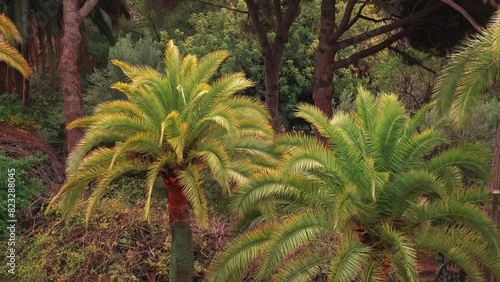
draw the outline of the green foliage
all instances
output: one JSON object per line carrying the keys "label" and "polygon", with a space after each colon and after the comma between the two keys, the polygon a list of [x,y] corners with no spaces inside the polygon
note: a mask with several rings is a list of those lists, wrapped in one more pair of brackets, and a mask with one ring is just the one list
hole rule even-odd
{"label": "green foliage", "polygon": [[308,281],[326,272],[328,281],[370,281],[387,281],[387,275],[393,275],[401,281],[418,281],[416,254],[418,250],[430,250],[441,253],[461,266],[472,281],[481,281],[477,261],[495,274],[500,273],[500,239],[491,220],[483,213],[481,203],[485,203],[489,194],[486,188],[467,186],[463,178],[465,172],[472,171],[483,181],[488,180],[490,152],[484,144],[474,143],[450,146],[448,138],[436,128],[422,126],[430,104],[411,116],[395,95],[382,94],[377,98],[360,88],[356,101],[356,110],[349,114],[338,112],[329,120],[320,110],[310,105],[301,104],[296,115],[311,123],[325,139],[324,143],[311,136],[287,133],[276,140],[276,148],[282,155],[281,161],[274,170],[254,176],[234,194],[230,206],[242,219],[244,232],[229,243],[227,248],[212,263],[208,277],[209,281],[240,281],[246,274],[258,281],[295,281]]}
{"label": "green foliage", "polygon": [[495,98],[490,99],[484,99],[475,106],[467,122],[459,129],[450,124],[444,124],[443,129],[454,142],[476,142],[478,141],[486,143],[493,149],[495,144],[495,137],[496,127],[500,120],[500,102]]}
{"label": "green foliage", "polygon": [[18,99],[18,95],[13,93],[3,93],[0,97],[0,123],[6,123],[14,127],[22,130],[31,131],[36,131],[40,129],[40,125],[35,121],[34,115],[27,110]]}
{"label": "green foliage", "polygon": [[[206,226],[207,206],[200,175],[206,168],[227,195],[231,181],[238,183],[248,177],[254,166],[245,156],[259,159],[260,152],[265,149],[262,145],[266,137],[272,133],[267,122],[267,114],[262,104],[248,98],[235,96],[236,92],[252,85],[241,73],[227,75],[208,85],[210,78],[227,55],[224,51],[213,52],[198,61],[195,56],[187,56],[181,60],[177,47],[170,41],[165,55],[166,77],[149,67],[135,67],[120,61],[113,61],[132,81],[127,84],[118,82],[113,87],[127,95],[128,99],[103,103],[96,108],[93,116],[75,121],[69,127],[88,127],[86,135],[69,157],[67,171],[68,179],[51,203],[61,197],[66,210],[71,210],[86,185],[97,179],[87,210],[87,219],[113,179],[128,173],[137,172],[146,172],[147,188],[146,216],[149,216],[152,191],[157,175],[162,174],[163,178],[174,177],[184,186],[183,192],[192,205],[195,216],[201,226]],[[114,147],[95,147],[111,141],[116,142]],[[252,123],[246,122],[251,115]],[[255,136],[260,136],[260,141],[255,140]]]}
{"label": "green foliage", "polygon": [[[202,229],[208,229],[208,207],[202,175],[205,171],[215,180],[225,195],[230,194],[232,187],[246,181],[252,172],[273,160],[267,146],[273,134],[269,121],[269,117],[262,103],[250,98],[236,95],[236,93],[254,85],[240,73],[227,74],[215,80],[211,80],[220,65],[228,55],[226,51],[215,51],[199,59],[194,55],[181,56],[177,47],[169,40],[165,54],[165,70],[161,73],[149,66],[135,66],[113,59],[113,64],[119,67],[128,78],[128,83],[118,82],[112,86],[127,96],[127,100],[105,101],[95,108],[93,115],[76,120],[68,125],[68,129],[79,127],[87,129],[83,138],[68,157],[65,183],[49,204],[48,210],[60,201],[63,213],[68,214],[75,210],[81,194],[92,183],[91,194],[87,203],[85,219],[87,225],[91,216],[114,180],[128,174],[143,174],[145,190],[145,218],[150,220],[150,212],[153,201],[153,192],[157,178],[161,178],[169,191],[169,213],[172,230],[172,253],[170,280],[181,278],[190,280],[193,267],[191,228],[187,221],[191,210],[198,226]],[[183,204],[189,202],[190,209]]]}
{"label": "green foliage", "polygon": [[[59,150],[62,150],[65,131],[63,112],[63,104],[62,93],[57,89],[52,89],[50,78],[48,79],[47,74],[35,73],[30,82],[30,103],[25,111],[29,113],[40,125],[40,134],[46,142]],[[57,77],[53,79],[57,80]]]}
{"label": "green foliage", "polygon": [[[388,93],[397,93],[409,111],[415,112],[430,100],[432,90],[432,86],[436,75],[411,61],[409,61],[399,55],[389,51],[387,55],[382,60],[374,62],[370,71],[372,84],[372,88],[367,88]],[[431,70],[435,71],[441,68],[444,62],[444,58],[436,57],[420,51],[410,48],[405,48],[404,51],[411,56],[420,61],[423,65]]]}
{"label": "green foliage", "polygon": [[480,100],[480,98],[500,77],[500,12],[497,11],[493,17],[490,23],[483,33],[467,39],[451,57],[448,63],[441,72],[435,84],[433,96],[436,101],[436,109],[443,115],[449,115],[453,122],[457,125],[463,126],[465,122],[470,116],[474,108]]}
{"label": "green foliage", "polygon": [[110,87],[114,83],[118,81],[125,82],[127,78],[120,69],[111,63],[111,60],[118,60],[135,65],[148,65],[159,71],[162,62],[160,49],[154,42],[149,32],[146,32],[144,37],[136,41],[132,39],[132,35],[128,34],[124,37],[118,39],[115,45],[109,48],[109,60],[106,67],[101,69],[96,69],[88,78],[88,83],[87,92],[84,97],[86,112],[90,113],[97,104],[111,100],[124,99],[125,97],[121,92]]}
{"label": "green foliage", "polygon": [[[149,281],[153,277],[158,281],[168,281],[171,247],[171,231],[167,223],[168,217],[164,207],[168,204],[165,198],[157,199],[149,223],[142,219],[143,212],[141,203],[133,202],[125,193],[128,185],[138,184],[136,180],[124,179],[115,183],[117,193],[104,198],[95,215],[96,220],[85,227],[84,206],[78,206],[79,212],[70,218],[63,220],[53,213],[37,219],[37,227],[30,232],[18,234],[18,252],[16,272],[16,281],[124,281]],[[203,281],[209,262],[225,241],[229,228],[226,216],[211,216],[212,225],[208,229],[203,231],[196,229],[193,235],[195,259],[195,282]],[[12,276],[8,276],[3,252],[0,261],[0,281],[11,281]]]}
{"label": "green foliage", "polygon": [[[175,28],[173,32],[162,32],[162,41],[166,41],[172,38],[179,42],[180,48],[186,52],[201,56],[218,49],[229,50],[231,56],[222,66],[219,73],[242,71],[247,74],[250,79],[256,83],[255,87],[246,90],[242,93],[264,100],[265,93],[264,82],[264,71],[260,47],[254,35],[247,30],[252,28],[248,22],[247,15],[224,9],[219,9],[214,11],[206,11],[192,14],[189,18],[190,27],[182,29]],[[314,54],[313,47],[316,36],[314,32],[318,24],[318,20],[314,15],[320,13],[315,1],[304,5],[303,11],[291,28],[288,42],[285,47],[281,68],[280,82],[280,110],[284,124],[287,128],[302,127],[304,123],[293,116],[293,110],[297,102],[312,101],[311,81],[313,70]],[[235,7],[242,10],[246,9],[244,2],[240,1]]]}
{"label": "green foliage", "polygon": [[[5,188],[2,191],[3,195],[0,198],[0,237],[6,236],[7,232],[7,220],[9,219],[7,209],[9,208],[8,201],[9,197],[7,197],[8,177],[8,170],[15,169],[15,207],[16,211],[15,213],[16,218],[20,219],[22,215],[28,208],[34,199],[41,194],[43,188],[41,182],[30,177],[29,173],[33,166],[36,165],[42,161],[42,156],[31,156],[20,159],[14,159],[6,156],[4,152],[0,150],[0,173],[2,173],[2,177],[0,177],[0,186]],[[20,230],[17,230],[19,235]]]}

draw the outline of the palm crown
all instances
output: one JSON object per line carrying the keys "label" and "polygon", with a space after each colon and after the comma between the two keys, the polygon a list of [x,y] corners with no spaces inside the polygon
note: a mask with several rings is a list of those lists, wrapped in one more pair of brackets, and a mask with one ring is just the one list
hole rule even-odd
{"label": "palm crown", "polygon": [[357,111],[351,114],[338,113],[329,120],[311,105],[300,105],[297,116],[306,119],[326,138],[327,145],[312,137],[288,133],[277,140],[276,145],[283,155],[282,160],[275,171],[253,178],[234,194],[232,208],[241,214],[243,225],[250,229],[229,243],[227,249],[216,258],[210,268],[209,281],[238,281],[247,275],[252,262],[257,261],[255,277],[257,281],[308,281],[326,270],[328,281],[386,281],[390,271],[403,281],[418,281],[416,266],[416,249],[421,248],[439,251],[462,267],[473,280],[480,280],[481,275],[474,261],[478,261],[495,273],[500,273],[498,237],[492,223],[475,204],[489,197],[484,189],[465,188],[461,169],[473,171],[484,178],[488,175],[488,149],[480,144],[469,144],[450,148],[436,155],[430,154],[448,143],[447,138],[436,129],[420,129],[429,105],[410,118],[395,95],[383,95],[377,100],[361,89],[357,99]]}
{"label": "palm crown", "polygon": [[69,127],[87,127],[86,134],[68,159],[67,172],[68,179],[57,195],[52,199],[51,204],[60,199],[67,210],[71,209],[84,189],[91,181],[95,183],[87,210],[87,222],[93,209],[105,192],[109,183],[118,177],[127,173],[137,171],[147,171],[146,185],[147,189],[146,218],[149,214],[153,186],[158,174],[167,182],[180,182],[183,194],[187,197],[199,225],[206,227],[207,205],[202,187],[201,173],[206,167],[225,192],[229,193],[231,182],[243,182],[256,166],[248,160],[266,160],[265,140],[273,133],[267,122],[268,116],[262,104],[247,97],[233,95],[238,91],[253,85],[241,72],[223,76],[211,84],[207,84],[228,53],[221,51],[212,53],[199,60],[190,54],[181,60],[177,47],[170,41],[166,51],[166,74],[162,75],[152,68],[132,66],[120,61],[112,61],[132,80],[127,83],[117,83],[112,87],[123,92],[129,100],[109,101],[97,106],[93,115],[73,122]]}

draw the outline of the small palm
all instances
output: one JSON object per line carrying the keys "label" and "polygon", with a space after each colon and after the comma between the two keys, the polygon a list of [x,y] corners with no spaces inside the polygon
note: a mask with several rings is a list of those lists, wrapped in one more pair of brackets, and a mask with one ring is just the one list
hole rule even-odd
{"label": "small palm", "polygon": [[484,178],[488,176],[488,150],[481,144],[469,144],[452,148],[430,157],[431,152],[449,143],[446,137],[437,130],[420,128],[429,106],[410,118],[395,95],[382,95],[377,102],[373,96],[361,90],[357,99],[357,111],[352,114],[337,113],[330,121],[314,107],[302,104],[297,115],[307,120],[326,138],[328,146],[311,137],[289,134],[278,139],[277,148],[285,155],[275,172],[254,178],[234,195],[232,207],[243,216],[243,220],[250,229],[230,243],[226,250],[211,265],[210,281],[238,281],[244,277],[253,261],[258,261],[256,277],[258,281],[307,281],[323,273],[327,273],[328,281],[386,281],[390,271],[403,281],[418,281],[416,265],[416,250],[423,248],[441,252],[459,264],[473,280],[479,280],[480,273],[475,264],[476,259],[495,273],[500,273],[499,240],[491,222],[474,203],[486,200],[488,193],[482,189],[464,189],[462,169],[473,170]]}
{"label": "small palm", "polygon": [[[266,151],[266,143],[272,134],[266,111],[261,103],[250,98],[236,95],[234,93],[254,85],[240,73],[225,75],[213,82],[209,81],[228,54],[222,51],[212,53],[199,60],[194,56],[188,55],[182,59],[177,48],[169,41],[165,57],[166,72],[162,74],[149,67],[131,66],[121,61],[113,61],[131,80],[127,83],[117,83],[112,86],[124,93],[129,100],[109,101],[97,106],[92,116],[80,119],[70,124],[68,128],[81,127],[87,128],[84,138],[70,155],[67,164],[67,180],[56,196],[51,200],[51,205],[60,199],[64,210],[69,212],[75,205],[81,193],[91,182],[95,183],[87,207],[86,222],[113,180],[125,174],[140,171],[146,172],[147,197],[145,215],[148,219],[155,179],[160,176],[167,188],[169,200],[169,218],[174,234],[172,241],[174,251],[191,253],[191,264],[182,276],[170,276],[174,281],[189,281],[192,277],[192,252],[190,244],[176,247],[175,243],[189,239],[190,209],[194,214],[197,224],[203,228],[207,227],[207,203],[203,187],[202,173],[209,171],[225,193],[229,195],[232,184],[244,182],[258,165],[256,161],[261,160],[259,165],[271,161],[271,156]],[[183,225],[184,234],[176,238],[178,224]],[[177,266],[173,264],[171,273],[175,272]]]}

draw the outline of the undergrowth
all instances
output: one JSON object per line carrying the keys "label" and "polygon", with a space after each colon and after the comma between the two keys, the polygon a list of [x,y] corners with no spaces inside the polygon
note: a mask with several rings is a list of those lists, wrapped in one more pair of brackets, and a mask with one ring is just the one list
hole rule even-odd
{"label": "undergrowth", "polygon": [[[168,224],[166,199],[155,201],[151,213],[151,222],[147,222],[143,220],[144,210],[142,201],[135,201],[128,194],[117,191],[112,196],[103,199],[99,208],[94,214],[88,227],[84,226],[84,205],[79,205],[77,214],[65,219],[55,212],[47,215],[39,214],[33,218],[33,228],[18,237],[17,253],[18,253],[15,279],[11,276],[1,277],[7,275],[6,262],[0,260],[0,281],[157,281],[168,281],[170,257],[170,229]],[[228,217],[217,216],[212,212],[211,227],[203,232],[195,227],[193,236],[194,242],[195,266],[196,276],[194,281],[202,281],[209,263],[213,257],[225,244],[231,225]]]}

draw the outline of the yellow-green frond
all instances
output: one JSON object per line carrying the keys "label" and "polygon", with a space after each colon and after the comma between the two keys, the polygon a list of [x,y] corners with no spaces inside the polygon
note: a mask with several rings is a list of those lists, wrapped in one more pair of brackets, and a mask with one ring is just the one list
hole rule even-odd
{"label": "yellow-green frond", "polygon": [[15,49],[7,43],[3,41],[0,41],[0,61],[4,61],[8,65],[14,68],[20,72],[25,78],[29,77],[31,74],[31,70],[28,64],[21,54]]}
{"label": "yellow-green frond", "polygon": [[182,191],[188,200],[190,204],[194,214],[197,223],[200,228],[204,229],[208,228],[208,210],[206,197],[203,189],[202,188],[203,181],[201,175],[201,167],[196,165],[188,165],[185,169],[179,172],[179,180],[183,187]]}
{"label": "yellow-green frond", "polygon": [[224,252],[213,260],[209,268],[207,279],[207,281],[212,282],[226,281],[227,282],[239,282],[247,273],[251,265],[261,254],[270,238],[272,229],[264,227],[255,230],[249,233],[243,234],[234,239],[228,246]]}
{"label": "yellow-green frond", "polygon": [[161,170],[175,163],[176,159],[175,157],[167,153],[164,153],[154,162],[147,168],[146,181],[146,192],[147,192],[145,208],[145,219],[149,222],[150,216],[152,196],[154,185],[156,181],[157,177]]}
{"label": "yellow-green frond", "polygon": [[357,110],[355,117],[364,128],[365,131],[370,132],[374,130],[375,126],[375,122],[374,118],[376,114],[376,102],[375,97],[363,88],[358,86],[358,93],[356,99]]}
{"label": "yellow-green frond", "polygon": [[370,257],[370,248],[366,246],[354,239],[347,236],[345,236],[337,247],[334,255],[329,267],[329,271],[328,282],[348,282],[357,280],[358,276],[361,274],[364,267],[367,263]]}
{"label": "yellow-green frond", "polygon": [[12,43],[20,43],[22,42],[22,38],[14,23],[6,16],[4,14],[0,14],[0,34],[7,42]]}
{"label": "yellow-green frond", "polygon": [[100,200],[108,189],[111,182],[124,174],[129,173],[135,171],[142,171],[148,168],[142,163],[135,161],[124,160],[116,162],[113,168],[106,170],[104,173],[100,174],[97,182],[95,187],[93,187],[91,196],[89,198],[85,216],[85,224],[88,225],[91,216],[93,212],[98,204]]}

